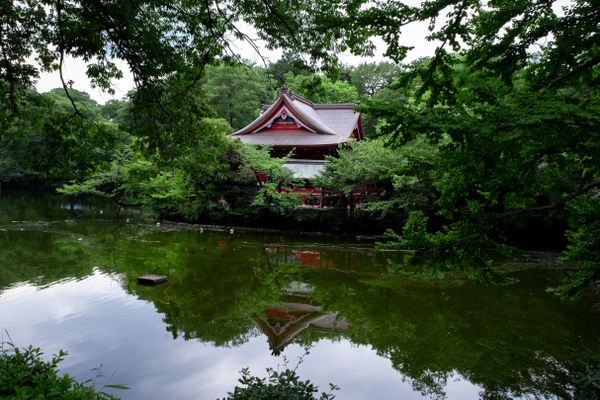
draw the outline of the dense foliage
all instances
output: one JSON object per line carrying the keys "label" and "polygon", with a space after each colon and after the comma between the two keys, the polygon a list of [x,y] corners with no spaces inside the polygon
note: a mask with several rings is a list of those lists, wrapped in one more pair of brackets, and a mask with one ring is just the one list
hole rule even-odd
{"label": "dense foliage", "polygon": [[270,104],[275,96],[274,84],[265,69],[249,65],[211,65],[206,68],[204,81],[201,86],[205,101],[218,116],[225,119],[235,129],[240,129],[247,125],[258,115],[263,104]]}
{"label": "dense foliage", "polygon": [[[422,235],[406,234],[404,245],[422,253],[421,265],[443,265],[442,270],[466,268],[481,272],[489,271],[491,267],[484,251],[498,249],[498,243],[515,243],[510,234],[518,230],[525,230],[529,224],[552,227],[569,220],[569,249],[566,256],[579,261],[585,272],[578,273],[579,289],[598,279],[597,256],[586,249],[595,229],[591,217],[599,205],[598,194],[600,166],[596,157],[600,136],[600,105],[597,91],[584,78],[572,79],[555,89],[538,89],[537,63],[515,72],[509,83],[490,71],[480,71],[467,64],[464,58],[455,57],[445,73],[450,81],[444,83],[447,93],[441,94],[422,80],[423,71],[429,70],[433,61],[415,65],[386,90],[394,92],[395,102],[372,100],[367,109],[381,120],[380,131],[393,146],[400,146],[419,136],[438,148],[439,153],[431,172],[435,194],[435,213],[443,219],[440,226],[429,240],[425,220],[421,219]],[[575,287],[571,286],[562,293],[569,295],[576,293]],[[473,262],[464,263],[474,255]],[[437,78],[446,79],[441,73]]]}
{"label": "dense foliage", "polygon": [[[74,114],[72,107],[62,90],[40,94],[28,89],[20,99],[18,112],[10,111],[8,102],[0,105],[0,180],[5,181],[26,176],[39,178],[46,181],[70,179],[81,179],[105,164],[110,158],[110,154],[118,145],[120,134],[116,125],[102,117],[99,111],[100,107],[84,93],[74,91],[70,94],[80,99],[81,113]],[[0,92],[6,95],[5,89],[0,81]]]}

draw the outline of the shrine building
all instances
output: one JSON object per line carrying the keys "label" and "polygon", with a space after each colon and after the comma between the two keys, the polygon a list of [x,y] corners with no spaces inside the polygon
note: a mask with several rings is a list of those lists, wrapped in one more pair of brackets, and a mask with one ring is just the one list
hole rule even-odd
{"label": "shrine building", "polygon": [[274,157],[283,157],[293,150],[293,154],[285,164],[298,178],[311,178],[319,174],[323,168],[325,156],[329,155],[336,156],[338,146],[351,141],[364,139],[361,116],[359,112],[354,111],[357,103],[329,104],[316,104],[284,88],[280,92],[273,104],[263,106],[261,114],[247,126],[231,134],[231,138],[237,138],[246,143],[252,143],[258,145],[270,145],[272,149],[270,154]]}

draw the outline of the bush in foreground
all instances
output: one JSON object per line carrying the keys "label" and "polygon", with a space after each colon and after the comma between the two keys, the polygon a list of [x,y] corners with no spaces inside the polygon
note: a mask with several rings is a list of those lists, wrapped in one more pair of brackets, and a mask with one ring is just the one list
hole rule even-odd
{"label": "bush in foreground", "polygon": [[287,369],[282,372],[275,371],[271,369],[267,369],[268,376],[265,378],[261,378],[251,375],[249,370],[246,368],[241,371],[242,376],[239,380],[243,387],[236,386],[233,392],[228,393],[228,397],[222,400],[331,400],[335,398],[331,391],[339,389],[336,385],[330,384],[331,392],[318,395],[319,388],[307,380],[303,382],[294,370]]}
{"label": "bush in foreground", "polygon": [[[9,345],[9,349],[5,349],[5,343],[0,348],[0,400],[9,399],[33,399],[56,400],[114,400],[119,398],[112,395],[97,391],[94,387],[88,385],[91,381],[80,383],[68,375],[59,375],[58,364],[63,360],[67,353],[61,350],[58,355],[54,355],[51,360],[47,362],[42,359],[43,352],[38,348],[29,347],[21,349]],[[104,385],[103,388],[111,387],[116,388],[126,388],[120,385]]]}

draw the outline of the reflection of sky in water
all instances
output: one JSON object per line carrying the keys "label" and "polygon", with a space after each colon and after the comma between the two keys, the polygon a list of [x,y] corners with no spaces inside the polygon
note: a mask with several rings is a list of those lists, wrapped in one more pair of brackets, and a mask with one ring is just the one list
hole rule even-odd
{"label": "reflection of sky in water", "polygon": [[[115,392],[124,399],[214,399],[225,396],[237,383],[240,368],[249,367],[254,374],[264,376],[265,368],[283,366],[283,357],[271,357],[266,337],[258,335],[239,347],[217,347],[194,340],[172,339],[154,305],[127,294],[115,278],[96,271],[93,275],[80,281],[65,281],[41,290],[27,284],[0,292],[0,327],[7,330],[17,346],[35,345],[41,347],[48,357],[62,348],[71,353],[61,365],[63,370],[80,379],[94,378],[92,369],[101,366],[106,376],[114,375],[109,383],[129,385],[131,390]],[[301,377],[310,380],[326,391],[330,381],[341,387],[335,396],[340,399],[410,399],[421,398],[392,366],[389,360],[379,356],[369,346],[355,345],[346,340],[333,341],[322,339],[313,346],[298,370]],[[445,388],[448,399],[466,399],[478,397],[479,388],[459,377],[450,377]],[[299,345],[290,345],[283,352],[293,366],[305,350]]]}

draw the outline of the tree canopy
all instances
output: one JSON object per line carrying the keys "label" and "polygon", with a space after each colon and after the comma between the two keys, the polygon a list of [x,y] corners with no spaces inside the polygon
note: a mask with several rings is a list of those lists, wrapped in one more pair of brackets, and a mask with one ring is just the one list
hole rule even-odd
{"label": "tree canopy", "polygon": [[205,102],[215,111],[218,116],[225,119],[235,129],[240,129],[252,121],[259,114],[262,104],[270,104],[275,96],[274,85],[269,79],[264,69],[242,65],[210,65],[206,67],[205,76],[202,82],[201,87]]}
{"label": "tree canopy", "polygon": [[[432,0],[413,6],[398,2],[370,2],[362,0],[341,3],[330,0],[290,3],[285,1],[191,2],[171,2],[167,5],[157,1],[128,2],[92,2],[81,0],[46,2],[26,0],[2,2],[2,56],[0,75],[9,85],[11,95],[19,84],[32,82],[41,70],[61,69],[65,55],[81,57],[89,63],[87,72],[94,84],[109,90],[111,79],[122,75],[113,60],[125,59],[138,85],[152,84],[175,72],[196,80],[203,66],[224,53],[233,37],[249,38],[248,34],[239,30],[236,24],[241,20],[249,22],[270,48],[279,47],[307,54],[307,60],[320,60],[329,66],[336,58],[336,52],[347,50],[360,55],[372,54],[374,46],[370,39],[374,36],[381,36],[388,47],[385,55],[396,61],[403,59],[410,47],[401,44],[403,26],[420,21],[430,22],[430,39],[440,42],[426,80],[432,79],[431,71],[449,64],[449,51],[470,50],[469,63],[495,72],[507,80],[520,68],[531,63],[533,52],[538,53],[535,71],[539,86],[558,85],[563,81],[591,71],[600,60],[600,53],[596,46],[598,31],[598,7],[594,1],[570,1],[563,6],[555,1],[522,1],[517,5],[507,1],[485,3],[469,0],[440,1]],[[292,64],[299,64],[288,55]]]}

